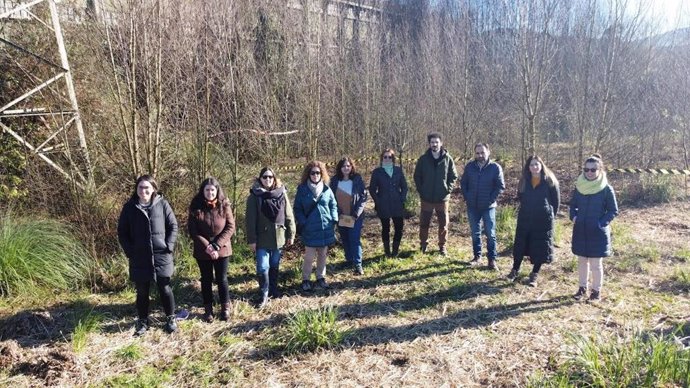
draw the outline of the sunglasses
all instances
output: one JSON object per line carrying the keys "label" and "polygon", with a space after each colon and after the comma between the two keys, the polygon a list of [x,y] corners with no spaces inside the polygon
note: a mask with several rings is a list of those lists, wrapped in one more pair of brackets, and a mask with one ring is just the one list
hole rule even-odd
{"label": "sunglasses", "polygon": [[264,175],[260,178],[265,179],[272,179],[275,177],[272,175]]}
{"label": "sunglasses", "polygon": [[321,175],[321,172],[319,171],[310,171],[310,175],[314,176],[317,175]]}
{"label": "sunglasses", "polygon": [[393,156],[385,155],[381,158],[386,159],[393,159]]}
{"label": "sunglasses", "polygon": [[597,168],[583,168],[583,170],[585,173],[588,172],[595,172],[599,169]]}

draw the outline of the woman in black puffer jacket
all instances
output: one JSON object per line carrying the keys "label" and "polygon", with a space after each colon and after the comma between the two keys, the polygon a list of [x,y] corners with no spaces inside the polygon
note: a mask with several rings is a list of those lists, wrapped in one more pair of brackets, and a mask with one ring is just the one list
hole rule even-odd
{"label": "woman in black puffer jacket", "polygon": [[513,267],[507,278],[513,281],[517,279],[524,256],[529,256],[533,267],[528,279],[528,285],[536,287],[538,274],[543,263],[551,263],[553,258],[555,219],[560,203],[560,194],[558,181],[552,172],[539,156],[531,156],[526,160],[518,187],[518,196],[520,203],[513,249]]}
{"label": "woman in black puffer jacket", "polygon": [[159,291],[160,298],[166,317],[165,331],[172,333],[177,329],[174,313],[175,302],[170,282],[173,271],[173,253],[178,231],[178,224],[172,209],[168,202],[157,192],[158,186],[152,176],[144,175],[137,179],[134,192],[129,201],[124,204],[118,221],[118,236],[119,242],[129,261],[129,276],[136,286],[136,304],[138,316],[135,332],[136,336],[144,334],[149,326],[149,290],[151,281],[155,281]]}

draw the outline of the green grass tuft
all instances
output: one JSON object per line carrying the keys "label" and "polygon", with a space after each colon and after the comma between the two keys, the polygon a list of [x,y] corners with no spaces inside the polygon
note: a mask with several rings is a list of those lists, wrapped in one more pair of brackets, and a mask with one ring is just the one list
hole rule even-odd
{"label": "green grass tuft", "polygon": [[140,345],[136,343],[132,343],[119,349],[115,353],[116,357],[123,360],[135,361],[143,358],[144,354],[143,350]]}
{"label": "green grass tuft", "polygon": [[42,291],[61,291],[77,289],[81,286],[88,284],[94,260],[66,225],[56,221],[36,219],[13,218],[10,213],[0,217],[0,295],[16,297],[15,296],[39,295]]}
{"label": "green grass tuft", "polygon": [[328,349],[334,348],[342,342],[345,336],[346,331],[340,328],[337,322],[338,308],[331,306],[327,306],[319,308],[300,311],[289,316],[286,322],[286,326],[283,331],[279,334],[278,341],[284,348],[287,353],[295,353],[312,351],[323,348]]}
{"label": "green grass tuft", "polygon": [[74,320],[76,323],[72,336],[72,346],[75,353],[79,353],[86,348],[88,337],[91,333],[97,332],[102,321],[102,316],[93,312],[92,306],[89,310],[76,309]]}
{"label": "green grass tuft", "polygon": [[603,341],[595,337],[589,338],[575,336],[570,339],[574,347],[566,362],[558,368],[554,376],[544,379],[533,378],[528,386],[535,387],[568,387],[572,386],[603,387],[646,387],[671,386],[687,386],[690,382],[690,349],[684,349],[672,340],[655,334],[643,335],[637,334],[628,340],[618,339]]}
{"label": "green grass tuft", "polygon": [[501,206],[496,211],[496,227],[497,239],[501,241],[503,246],[507,248],[512,248],[514,241],[515,234],[517,223],[517,212],[515,207],[511,206]]}

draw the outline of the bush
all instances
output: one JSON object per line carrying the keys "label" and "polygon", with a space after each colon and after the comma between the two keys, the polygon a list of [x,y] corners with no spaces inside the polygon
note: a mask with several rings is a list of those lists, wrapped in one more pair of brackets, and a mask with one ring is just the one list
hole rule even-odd
{"label": "bush", "polygon": [[689,386],[690,382],[690,349],[685,349],[673,340],[654,334],[646,336],[637,334],[627,341],[621,340],[602,341],[596,338],[573,337],[574,350],[565,364],[559,367],[555,375],[545,379],[541,377],[532,379],[528,386],[541,387],[585,386],[592,387],[647,387],[670,386]]}
{"label": "bush", "polygon": [[630,184],[620,195],[620,202],[625,205],[631,206],[652,205],[668,203],[680,197],[680,189],[681,185],[677,182],[675,177],[667,176],[643,175],[638,182]]}
{"label": "bush", "polygon": [[94,261],[80,242],[74,236],[70,228],[60,222],[49,220],[14,219],[8,214],[0,218],[0,295],[8,296],[33,295],[40,291],[73,290],[89,283],[89,277]]}
{"label": "bush", "polygon": [[340,329],[337,323],[337,319],[338,311],[336,307],[330,306],[320,308],[300,311],[290,316],[287,320],[287,326],[285,330],[279,337],[279,341],[288,353],[295,353],[308,351],[312,351],[322,348],[332,348],[341,343],[345,335],[344,331]]}

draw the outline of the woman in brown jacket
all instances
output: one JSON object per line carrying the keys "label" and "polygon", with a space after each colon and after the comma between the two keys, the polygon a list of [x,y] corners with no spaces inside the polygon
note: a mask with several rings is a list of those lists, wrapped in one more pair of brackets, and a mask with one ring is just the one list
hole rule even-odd
{"label": "woman in brown jacket", "polygon": [[229,320],[229,299],[227,275],[229,256],[232,256],[231,238],[235,231],[235,223],[230,205],[217,179],[210,177],[201,183],[198,192],[192,200],[189,209],[188,231],[194,243],[193,257],[197,260],[201,274],[201,285],[204,310],[203,319],[209,323],[213,321],[213,306],[212,284],[215,271],[215,279],[218,286],[219,300],[221,306],[220,319],[224,321]]}

